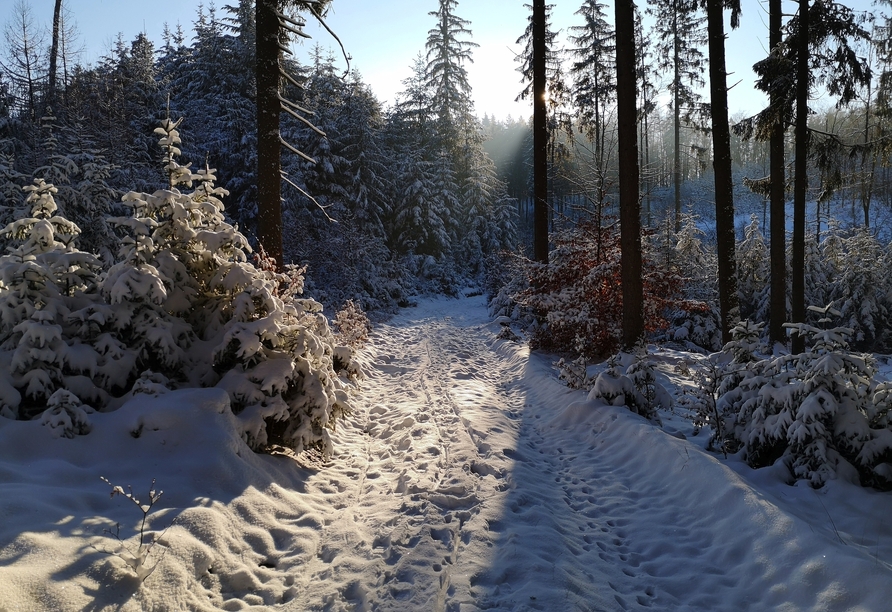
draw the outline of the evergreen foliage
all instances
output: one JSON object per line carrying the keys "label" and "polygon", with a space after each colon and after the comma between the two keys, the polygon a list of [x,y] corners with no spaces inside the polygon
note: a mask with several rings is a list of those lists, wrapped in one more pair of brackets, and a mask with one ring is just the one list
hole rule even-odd
{"label": "evergreen foliage", "polygon": [[[822,329],[806,324],[787,324],[795,332],[809,335],[811,347],[803,354],[765,356],[760,345],[761,327],[743,322],[734,329],[734,339],[722,350],[729,358],[719,370],[715,386],[717,418],[724,421],[721,431],[727,437],[721,444],[741,448],[748,463],[755,467],[770,465],[780,460],[788,467],[792,478],[805,480],[817,488],[834,478],[860,479],[862,484],[887,488],[892,485],[887,463],[892,454],[892,435],[881,415],[886,415],[885,386],[877,380],[874,362],[869,356],[850,352],[847,340],[852,331],[842,327]],[[831,308],[812,309],[825,317],[822,321],[829,322],[828,316],[838,317],[840,313]]]}
{"label": "evergreen foliage", "polygon": [[179,123],[166,119],[158,129],[169,186],[151,193],[129,192],[122,198],[133,214],[110,220],[124,235],[116,263],[103,273],[98,259],[71,246],[79,228],[56,213],[55,188],[41,180],[27,188],[31,214],[8,225],[3,233],[20,245],[0,259],[0,347],[9,369],[0,387],[3,414],[25,419],[44,411],[44,422],[68,436],[88,431],[87,409],[107,409],[152,381],[152,388],[218,385],[229,393],[245,441],[257,451],[283,445],[298,452],[309,449],[332,450],[328,432],[350,410],[346,387],[338,372],[355,375],[350,348],[338,346],[317,301],[298,297],[303,288],[303,270],[292,267],[281,273],[261,261],[259,267],[248,262],[248,240],[225,220],[221,199],[227,191],[215,185],[214,171],[208,167],[197,172],[179,164]]}

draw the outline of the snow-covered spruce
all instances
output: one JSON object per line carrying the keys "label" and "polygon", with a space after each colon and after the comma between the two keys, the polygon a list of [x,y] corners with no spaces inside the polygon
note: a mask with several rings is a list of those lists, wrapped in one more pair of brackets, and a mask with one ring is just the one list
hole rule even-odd
{"label": "snow-covered spruce", "polygon": [[[226,191],[214,185],[215,176],[209,167],[196,173],[177,163],[179,139],[176,123],[166,119],[159,130],[170,185],[151,194],[131,192],[122,198],[134,214],[110,220],[124,235],[117,263],[99,277],[99,259],[72,247],[79,228],[55,215],[54,188],[40,181],[28,188],[33,216],[10,223],[3,233],[22,244],[0,260],[0,337],[3,351],[0,360],[10,365],[0,383],[3,415],[28,419],[47,407],[47,399],[60,388],[74,392],[65,405],[88,402],[100,410],[115,407],[140,379],[168,381],[171,387],[219,386],[228,392],[244,438],[254,450],[279,445],[296,450],[319,449],[327,453],[332,448],[327,431],[349,410],[346,384],[338,373],[355,373],[350,348],[338,346],[319,303],[298,297],[303,288],[303,270],[292,267],[281,273],[269,265],[255,265],[248,260],[250,248],[244,236],[225,219],[220,198]],[[89,423],[63,430],[86,433]],[[179,191],[198,182],[194,191]],[[50,407],[61,417],[59,406]]]}
{"label": "snow-covered spruce", "polygon": [[620,352],[607,360],[608,367],[598,375],[588,394],[588,400],[599,400],[614,406],[625,406],[631,411],[659,423],[658,408],[669,409],[673,404],[671,396],[656,379],[653,366],[649,361],[646,347],[636,347],[635,353]]}
{"label": "snow-covered spruce", "polygon": [[734,339],[722,351],[730,357],[719,375],[716,412],[729,437],[741,448],[748,463],[755,467],[766,466],[780,460],[789,468],[793,479],[806,480],[816,488],[837,477],[859,480],[863,485],[891,486],[892,434],[886,421],[886,386],[878,383],[873,362],[869,356],[850,352],[847,339],[853,331],[846,328],[820,329],[804,324],[788,324],[795,332],[809,336],[811,347],[803,354],[759,357],[760,326],[743,323],[734,328]]}
{"label": "snow-covered spruce", "polygon": [[78,250],[72,246],[80,228],[57,214],[53,186],[39,179],[24,189],[27,194],[25,202],[31,214],[14,221],[5,227],[0,234],[16,246],[0,258],[0,362],[4,366],[0,375],[0,414],[13,418],[32,418],[47,408],[47,401],[58,389],[72,387],[84,395],[101,396],[87,377],[96,374],[97,360],[74,339],[66,342],[72,331],[72,314],[96,302],[96,279],[102,265],[95,256]]}

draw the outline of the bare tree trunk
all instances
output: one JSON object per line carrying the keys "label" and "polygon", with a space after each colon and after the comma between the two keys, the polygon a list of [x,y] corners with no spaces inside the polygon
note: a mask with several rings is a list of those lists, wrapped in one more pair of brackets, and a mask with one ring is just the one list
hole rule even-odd
{"label": "bare tree trunk", "polygon": [[[806,314],[805,293],[805,224],[807,185],[808,128],[807,124],[809,88],[808,84],[809,68],[809,5],[808,0],[799,0],[799,22],[800,30],[798,43],[795,136],[794,195],[794,209],[792,255],[791,304],[791,318],[793,323],[804,323]],[[793,335],[791,351],[795,354],[804,352],[805,342],[801,334]]]}
{"label": "bare tree trunk", "polygon": [[546,111],[546,22],[545,0],[533,0],[533,102],[534,178],[534,260],[547,263],[548,257],[547,162],[548,133]]}
{"label": "bare tree trunk", "polygon": [[[872,94],[872,79],[868,81],[867,90],[867,97],[865,105],[864,134],[864,140],[865,148],[862,154],[861,166],[862,184],[862,206],[864,218],[864,224],[865,228],[870,228],[870,211],[876,155],[868,145],[869,140]],[[869,173],[867,169],[867,160],[869,150],[872,160]]]}
{"label": "bare tree trunk", "polygon": [[680,137],[680,96],[679,91],[681,75],[679,69],[679,54],[680,38],[677,30],[678,12],[679,8],[675,6],[673,15],[674,27],[674,93],[673,97],[674,145],[673,183],[674,187],[674,226],[675,232],[679,232],[681,228],[681,161],[680,156],[681,152]]}
{"label": "bare tree trunk", "polygon": [[739,318],[738,287],[736,271],[732,169],[726,76],[723,0],[706,0],[707,17],[713,146],[718,264],[719,292],[723,344],[731,341],[731,329]]}
{"label": "bare tree trunk", "polygon": [[55,107],[56,98],[57,76],[57,60],[59,52],[60,24],[62,0],[55,0],[54,7],[52,29],[52,38],[49,62],[48,90],[47,103],[50,107]]}
{"label": "bare tree trunk", "polygon": [[[771,282],[769,336],[772,343],[783,343],[785,339],[783,324],[787,318],[786,303],[786,253],[785,236],[786,232],[785,217],[785,151],[784,124],[779,116],[772,129],[769,146],[770,186],[770,254]],[[772,51],[782,43],[782,0],[769,0],[769,40]],[[770,103],[773,107],[780,104],[780,92],[772,91]]]}
{"label": "bare tree trunk", "polygon": [[258,204],[257,223],[258,241],[270,257],[274,258],[279,267],[283,264],[281,186],[281,151],[280,118],[281,103],[279,99],[280,83],[280,70],[279,23],[275,12],[277,8],[277,0],[257,0],[255,11],[256,43],[255,75],[257,91],[256,109],[257,115],[257,158]]}
{"label": "bare tree trunk", "polygon": [[615,0],[617,93],[619,185],[621,237],[621,270],[623,309],[623,321],[622,340],[624,348],[631,349],[644,335],[642,262],[638,156],[637,152],[636,57],[633,0]]}

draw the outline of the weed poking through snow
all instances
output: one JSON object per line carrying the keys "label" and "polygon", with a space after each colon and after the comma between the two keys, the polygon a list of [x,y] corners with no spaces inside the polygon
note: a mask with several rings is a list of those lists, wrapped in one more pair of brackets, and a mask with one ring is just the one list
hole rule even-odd
{"label": "weed poking through snow", "polygon": [[156,569],[163,555],[150,565],[148,559],[155,546],[170,526],[156,536],[153,532],[147,531],[147,519],[154,506],[163,495],[163,491],[156,491],[155,486],[156,482],[154,478],[150,486],[148,504],[143,504],[134,494],[131,486],[127,485],[127,493],[120,485],[114,485],[104,477],[99,478],[112,488],[111,498],[120,495],[128,499],[137,506],[142,514],[139,530],[139,543],[136,549],[125,544],[120,535],[120,524],[116,523],[115,530],[105,529],[104,532],[118,541],[118,550],[105,550],[92,546],[96,550],[102,553],[115,556],[123,560],[130,567],[141,584]]}

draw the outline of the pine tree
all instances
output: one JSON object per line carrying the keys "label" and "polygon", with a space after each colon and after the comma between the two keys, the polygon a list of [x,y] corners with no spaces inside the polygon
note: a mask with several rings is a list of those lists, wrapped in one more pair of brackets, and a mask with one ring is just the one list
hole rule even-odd
{"label": "pine tree", "polygon": [[748,225],[744,229],[744,239],[736,248],[738,280],[738,287],[740,298],[740,316],[744,319],[761,321],[764,314],[760,312],[763,294],[768,284],[769,272],[769,261],[768,252],[757,216],[753,214]]}
{"label": "pine tree", "polygon": [[631,0],[615,0],[615,10],[617,37],[617,89],[620,177],[620,210],[622,265],[623,321],[623,348],[631,349],[644,337],[644,308],[640,210],[636,118],[636,76],[634,4]]}
{"label": "pine tree", "polygon": [[444,148],[449,151],[455,151],[462,137],[461,130],[466,118],[472,114],[473,108],[470,86],[465,65],[472,62],[472,49],[479,46],[463,37],[471,38],[470,22],[457,16],[455,12],[458,4],[458,0],[439,0],[439,9],[428,14],[437,19],[437,25],[429,31],[426,46],[427,63],[425,73],[426,86],[431,93],[430,108],[438,121],[438,132]]}
{"label": "pine tree", "polygon": [[729,7],[731,14],[731,28],[737,28],[739,21],[740,5],[739,0],[705,0],[709,48],[710,112],[712,122],[713,164],[715,183],[715,205],[718,261],[720,308],[722,319],[723,341],[729,341],[731,329],[740,315],[738,296],[738,282],[735,255],[734,209],[731,149],[725,59],[724,9]]}
{"label": "pine tree", "polygon": [[[741,123],[736,131],[744,136],[768,140],[774,133],[778,124],[789,125],[795,122],[794,208],[791,277],[791,318],[796,323],[805,322],[807,305],[805,280],[806,250],[805,212],[808,184],[808,157],[823,136],[810,130],[808,125],[809,97],[813,87],[823,86],[831,96],[836,97],[838,106],[844,106],[855,98],[858,87],[867,82],[870,73],[865,58],[861,58],[851,49],[855,41],[867,39],[867,32],[856,22],[852,10],[831,0],[822,0],[810,5],[809,0],[800,0],[799,11],[788,23],[786,38],[773,48],[768,57],[753,66],[759,77],[756,84],[759,89],[772,95],[772,103],[767,109]],[[793,352],[801,352],[804,348],[802,335],[793,338]],[[824,146],[836,147],[839,142],[837,138],[825,138]],[[776,247],[771,256],[777,259]],[[829,157],[826,152],[816,158]],[[773,313],[780,308],[776,303]]]}
{"label": "pine tree", "polygon": [[598,0],[586,0],[576,13],[585,21],[584,25],[572,27],[570,41],[575,47],[570,51],[577,60],[572,64],[570,72],[574,79],[573,94],[574,104],[579,110],[578,124],[593,145],[595,170],[599,176],[597,188],[599,207],[607,193],[604,185],[607,168],[606,134],[610,115],[609,108],[616,96],[615,71],[615,34],[606,20],[605,5]]}
{"label": "pine tree", "polygon": [[673,181],[676,231],[680,230],[682,209],[681,202],[681,160],[682,142],[681,131],[683,122],[688,127],[699,124],[699,115],[703,109],[697,89],[705,85],[703,74],[705,59],[699,47],[707,41],[703,17],[697,14],[696,3],[685,0],[656,0],[647,11],[655,18],[654,27],[657,40],[656,51],[659,69],[670,75],[669,88],[672,94],[673,130],[674,137],[673,168]]}

